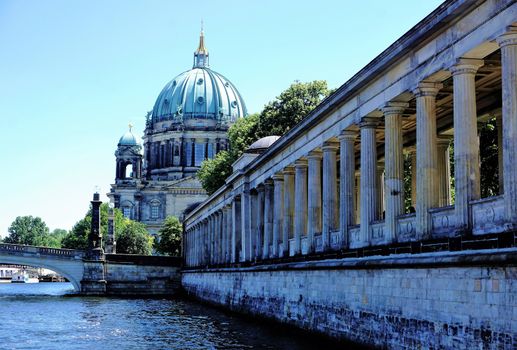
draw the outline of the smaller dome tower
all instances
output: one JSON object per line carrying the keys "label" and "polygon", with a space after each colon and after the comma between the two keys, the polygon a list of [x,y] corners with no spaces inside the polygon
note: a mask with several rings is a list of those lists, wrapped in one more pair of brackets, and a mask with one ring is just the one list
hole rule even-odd
{"label": "smaller dome tower", "polygon": [[141,153],[142,147],[137,141],[132,132],[132,125],[129,123],[129,129],[120,139],[115,153],[116,159],[116,183],[134,179],[140,179],[142,172],[142,159],[143,157]]}

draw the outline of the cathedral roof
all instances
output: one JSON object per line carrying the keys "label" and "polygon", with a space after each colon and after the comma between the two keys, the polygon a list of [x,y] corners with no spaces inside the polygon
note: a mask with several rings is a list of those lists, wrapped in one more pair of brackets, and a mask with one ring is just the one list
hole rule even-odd
{"label": "cathedral roof", "polygon": [[119,140],[118,146],[134,146],[138,145],[137,139],[136,138],[133,134],[131,130],[132,128],[132,124],[131,126],[130,124],[129,129]]}
{"label": "cathedral roof", "polygon": [[214,120],[221,123],[233,123],[237,118],[244,117],[247,113],[243,99],[234,85],[224,76],[209,68],[209,54],[204,42],[204,34],[201,30],[199,46],[194,54],[194,63],[193,68],[180,74],[166,84],[156,100],[150,122],[155,123],[168,120],[179,123],[189,124],[188,120]]}

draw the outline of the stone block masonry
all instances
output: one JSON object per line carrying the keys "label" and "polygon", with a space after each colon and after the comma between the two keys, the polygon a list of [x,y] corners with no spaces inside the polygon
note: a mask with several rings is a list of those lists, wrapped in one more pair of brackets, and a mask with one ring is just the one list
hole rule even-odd
{"label": "stone block masonry", "polygon": [[187,293],[202,300],[227,307],[235,311],[261,316],[334,337],[381,348],[402,349],[517,349],[517,249],[511,249],[422,254],[318,261],[272,265],[237,269],[185,270],[182,275],[182,284]]}

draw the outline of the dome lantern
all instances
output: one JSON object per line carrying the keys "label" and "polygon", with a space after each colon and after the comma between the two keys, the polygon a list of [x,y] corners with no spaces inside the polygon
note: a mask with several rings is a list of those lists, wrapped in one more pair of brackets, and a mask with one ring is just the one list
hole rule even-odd
{"label": "dome lantern", "polygon": [[201,29],[198,48],[197,49],[194,53],[194,63],[193,68],[196,68],[209,67],[209,55],[208,51],[205,47],[204,42],[204,34],[203,25],[202,23],[201,28]]}

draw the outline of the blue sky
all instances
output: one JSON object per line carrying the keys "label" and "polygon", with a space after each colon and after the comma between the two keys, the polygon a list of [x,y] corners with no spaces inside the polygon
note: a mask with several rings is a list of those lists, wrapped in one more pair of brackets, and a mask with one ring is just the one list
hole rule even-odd
{"label": "blue sky", "polygon": [[142,135],[145,117],[164,85],[176,75],[191,68],[193,52],[197,46],[201,20],[204,21],[206,45],[210,53],[211,68],[223,74],[236,85],[246,102],[249,112],[256,112],[294,81],[327,80],[331,88],[338,87],[441,3],[437,0],[415,1],[408,0],[388,1],[378,0],[346,1],[342,0],[296,1],[263,0],[259,1],[86,0],[82,1],[56,0],[0,0],[0,145],[3,152],[1,170],[0,235],[5,235],[11,222],[19,215],[41,216],[50,228],[69,228],[85,214],[95,185],[106,193],[114,178],[114,153],[118,139],[126,131],[128,122],[134,124],[135,134]]}

